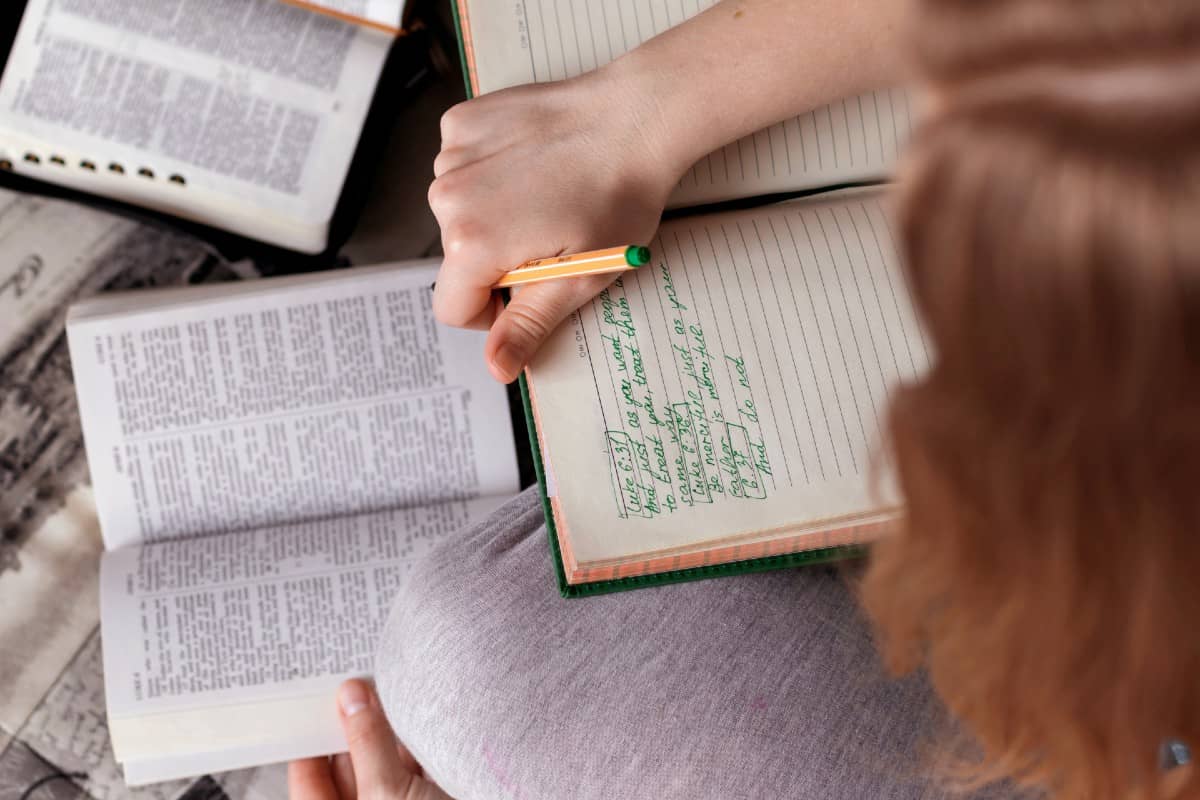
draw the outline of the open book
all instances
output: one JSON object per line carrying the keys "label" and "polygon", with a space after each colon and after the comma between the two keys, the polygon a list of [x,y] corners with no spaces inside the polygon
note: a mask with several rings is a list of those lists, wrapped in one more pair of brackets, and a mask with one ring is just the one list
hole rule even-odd
{"label": "open book", "polygon": [[212,2],[193,0],[29,0],[0,84],[0,166],[39,180],[142,206],[302,252],[317,253],[326,248],[332,219],[393,39],[384,29],[398,28],[404,0],[322,0],[304,3],[263,0]]}
{"label": "open book", "polygon": [[488,376],[482,357],[483,334],[436,326],[429,301],[437,265],[421,263],[227,285],[102,296],[71,309],[68,336],[88,457],[106,550],[102,560],[101,609],[106,690],[113,747],[131,785],[344,751],[334,700],[335,687],[346,677],[369,675],[378,632],[411,563],[440,538],[489,512],[520,488],[507,393]]}
{"label": "open book", "polygon": [[[682,179],[668,203],[672,207],[691,206],[733,199],[878,179],[890,169],[912,128],[909,93],[892,88],[845,99],[777,124],[731,144],[699,161]],[[579,2],[575,0],[516,0],[502,4],[491,0],[455,0],[468,92],[477,95],[520,84],[560,80],[581,74],[611,61],[650,38],[713,6],[717,0],[627,0],[623,2]]]}
{"label": "open book", "polygon": [[538,440],[548,512],[566,594],[582,594],[661,581],[791,565],[842,556],[845,548],[884,534],[900,506],[885,463],[874,458],[890,390],[900,381],[916,379],[927,367],[930,355],[899,269],[891,230],[877,191],[856,190],[832,196],[668,222],[651,245],[654,261],[615,282],[559,329],[527,369],[526,386]]}
{"label": "open book", "polygon": [[[651,246],[653,262],[617,281],[562,325],[522,378],[562,592],[569,596],[844,557],[889,529],[901,502],[885,463],[876,458],[889,392],[897,383],[920,376],[930,357],[898,265],[894,238],[878,190],[853,190],[749,210],[679,218],[663,225]],[[908,93],[896,88],[844,99],[731,144],[694,165],[676,188],[670,204],[682,207],[885,179],[912,126]],[[713,0],[580,3],[569,0],[519,0],[507,4],[459,0],[456,7],[468,86],[472,95],[523,83],[563,79],[597,67],[713,4]]]}

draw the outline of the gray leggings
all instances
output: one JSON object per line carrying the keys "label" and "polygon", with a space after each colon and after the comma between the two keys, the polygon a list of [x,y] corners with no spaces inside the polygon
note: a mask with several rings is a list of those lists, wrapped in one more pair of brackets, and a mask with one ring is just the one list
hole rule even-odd
{"label": "gray leggings", "polygon": [[435,781],[458,800],[634,798],[810,798],[822,800],[880,800],[948,797],[931,776],[933,738],[943,715],[924,680],[889,680],[881,670],[866,624],[836,569],[810,568],[648,589],[588,599],[563,600],[555,589],[538,498],[527,491],[480,525],[446,542],[411,574],[384,633],[377,664],[378,688],[396,731]]}

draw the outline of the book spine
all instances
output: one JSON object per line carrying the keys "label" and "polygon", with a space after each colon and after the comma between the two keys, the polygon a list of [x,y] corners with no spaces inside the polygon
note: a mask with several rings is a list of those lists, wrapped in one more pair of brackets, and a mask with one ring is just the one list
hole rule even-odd
{"label": "book spine", "polygon": [[456,34],[459,45],[460,60],[468,100],[478,95],[475,78],[471,66],[473,59],[473,46],[470,38],[469,15],[466,6],[466,0],[452,0],[451,5],[453,13]]}

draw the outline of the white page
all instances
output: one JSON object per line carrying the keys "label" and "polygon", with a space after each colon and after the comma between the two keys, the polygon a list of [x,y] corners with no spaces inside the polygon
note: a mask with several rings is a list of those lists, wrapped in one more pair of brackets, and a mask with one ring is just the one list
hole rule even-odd
{"label": "white page", "polygon": [[[698,162],[682,179],[668,203],[674,207],[879,178],[888,174],[911,130],[909,93],[895,89],[881,90],[839,101],[770,127],[730,145]],[[468,62],[473,65],[479,94],[515,85],[559,80],[584,73],[615,59],[650,38],[714,5],[716,0],[627,0],[599,3],[586,0],[516,0],[507,4],[488,0],[459,0],[459,7],[469,39]]]}
{"label": "white page", "polygon": [[[323,756],[348,750],[329,691],[312,697],[292,698],[274,703],[222,708],[179,716],[170,715],[174,726],[167,734],[173,736],[180,732],[208,734],[208,748],[213,741],[237,740],[235,746],[200,750],[182,755],[123,761],[121,765],[126,786],[134,787],[275,764],[283,765],[293,760]],[[163,730],[152,724],[145,730],[138,726],[139,735],[163,735]],[[242,732],[254,729],[256,734],[265,733],[258,726],[266,727],[266,735],[242,736]],[[269,795],[271,800],[286,797],[286,787],[283,793]],[[238,728],[237,723],[248,723]]]}
{"label": "white page", "polygon": [[447,536],[486,516],[507,498],[489,497],[425,507],[381,512],[187,540],[159,542],[106,553],[102,562],[101,607],[108,711],[116,756],[121,762],[153,760],[154,779],[172,778],[344,750],[333,697],[337,687],[345,678],[370,675],[378,637],[396,595],[414,562]]}
{"label": "white page", "polygon": [[489,376],[481,356],[485,333],[441,327],[432,316],[430,285],[436,274],[435,262],[416,267],[346,271],[339,279],[307,284],[282,279],[279,292],[269,292],[270,280],[257,284],[265,290],[219,298],[201,289],[196,304],[148,310],[130,314],[84,318],[68,322],[68,335],[86,445],[106,547],[111,550],[135,543],[397,507],[515,492],[519,483],[506,390]]}
{"label": "white page", "polygon": [[[0,85],[0,156],[24,175],[151,207],[299,250],[318,251],[325,247],[328,227],[392,40],[384,34],[272,0],[164,0],[152,4],[130,0],[30,0]],[[110,171],[110,164],[121,165],[124,175]]]}
{"label": "white page", "polygon": [[405,0],[300,0],[301,3],[372,21],[379,24],[393,28],[399,28],[403,20]]}
{"label": "white page", "polygon": [[897,498],[872,498],[869,485],[872,453],[893,385],[924,373],[929,354],[901,274],[889,225],[877,193],[855,192],[822,203],[807,201],[667,223],[652,246],[653,262],[623,278],[583,308],[545,346],[530,368],[540,431],[575,554],[580,564],[692,546],[725,538],[867,513]]}

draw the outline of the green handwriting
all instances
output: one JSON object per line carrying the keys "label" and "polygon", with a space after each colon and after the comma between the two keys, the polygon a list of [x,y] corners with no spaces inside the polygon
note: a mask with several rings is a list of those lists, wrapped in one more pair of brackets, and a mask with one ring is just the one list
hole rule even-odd
{"label": "green handwriting", "polygon": [[[766,499],[768,479],[774,480],[753,391],[751,369],[740,354],[712,350],[702,322],[688,320],[689,306],[681,297],[667,264],[661,263],[658,271],[659,285],[669,307],[670,364],[676,367],[679,385],[652,370],[642,348],[637,314],[619,280],[598,295],[602,351],[616,382],[619,427],[606,432],[620,518],[650,518],[702,503],[714,503],[719,498]],[[667,355],[660,342],[659,360]]]}

